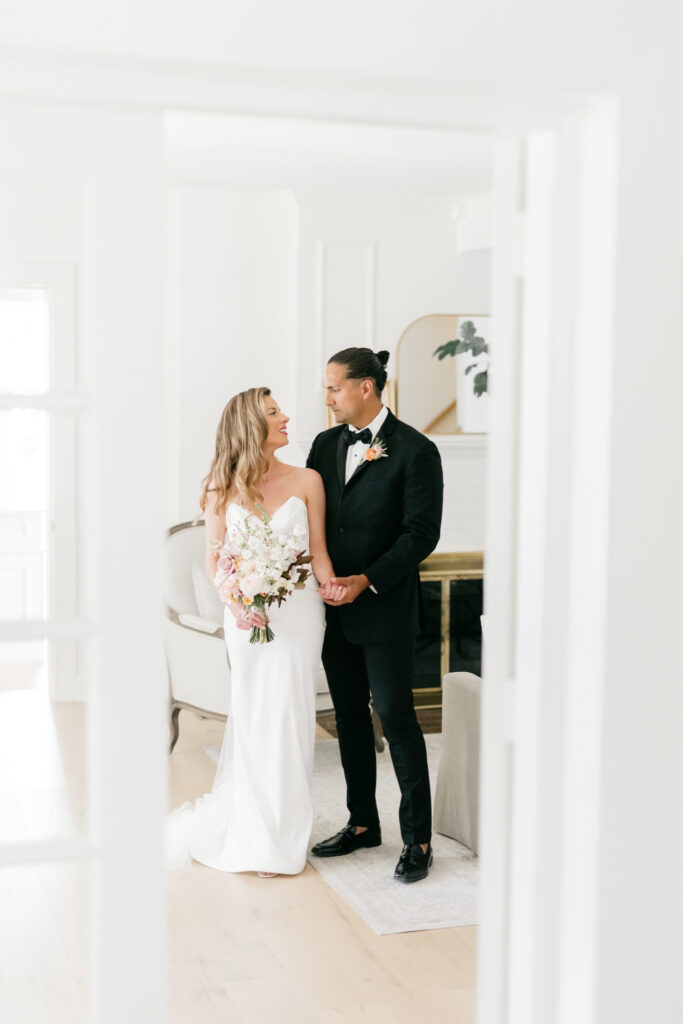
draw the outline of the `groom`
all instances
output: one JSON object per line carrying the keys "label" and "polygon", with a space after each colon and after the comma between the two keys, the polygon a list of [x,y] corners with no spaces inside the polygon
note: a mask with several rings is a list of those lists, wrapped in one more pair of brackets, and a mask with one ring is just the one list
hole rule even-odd
{"label": "groom", "polygon": [[414,641],[418,623],[419,564],[433,551],[439,538],[443,495],[442,467],[438,450],[423,434],[397,419],[381,402],[389,353],[350,347],[334,355],[327,364],[325,376],[326,400],[338,424],[315,437],[306,465],[321,474],[326,491],[326,530],[328,550],[338,575],[321,590],[327,609],[327,624],[322,657],[335,709],[341,757],[347,785],[348,824],[339,833],[311,848],[314,855],[326,858],[381,844],[380,824],[375,798],[376,770],[374,739],[369,706],[370,695],[380,718],[401,792],[399,819],[404,846],[394,876],[404,883],[426,878],[431,862],[431,800],[425,742],[416,717],[412,693]]}

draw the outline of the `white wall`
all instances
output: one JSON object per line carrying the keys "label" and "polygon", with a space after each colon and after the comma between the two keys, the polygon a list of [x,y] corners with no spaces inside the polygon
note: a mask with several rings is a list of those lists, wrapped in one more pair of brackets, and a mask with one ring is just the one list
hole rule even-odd
{"label": "white wall", "polygon": [[[620,111],[619,230],[620,238],[615,299],[616,317],[609,513],[609,548],[603,718],[600,869],[598,915],[598,1021],[655,1021],[659,1024],[677,1024],[683,1016],[683,981],[679,954],[683,946],[683,827],[680,813],[683,770],[683,668],[681,663],[683,475],[680,444],[683,428],[681,385],[683,378],[683,292],[681,288],[683,205],[680,182],[683,171],[683,137],[676,127],[683,122],[682,90],[668,96],[631,98]],[[653,182],[651,154],[661,153]]]}
{"label": "white wall", "polygon": [[[176,493],[169,513],[175,522],[196,515],[199,483],[210,461],[218,416],[226,400],[237,391],[262,383],[270,385],[278,402],[292,417],[286,460],[302,464],[314,435],[326,426],[322,381],[326,359],[340,348],[358,344],[395,352],[400,335],[412,320],[427,313],[467,310],[489,311],[490,250],[457,255],[453,203],[447,200],[409,199],[258,192],[254,193],[185,188],[172,191],[170,205],[173,291],[170,302],[171,359],[176,385],[169,426],[175,437],[169,469],[176,474]],[[485,440],[445,439],[442,446],[447,492],[441,551],[482,549]],[[396,373],[393,357],[388,372]]]}
{"label": "white wall", "polygon": [[0,182],[0,220],[3,226],[0,236],[0,259],[4,261],[49,262],[77,263],[83,258],[83,213],[84,195],[83,188],[74,182],[55,183],[37,180],[32,183],[7,174]]}
{"label": "white wall", "polygon": [[172,397],[169,409],[169,430],[171,437],[168,456],[174,482],[168,514],[172,523],[194,518],[199,511],[200,484],[210,465],[220,413],[229,398],[241,390],[262,385],[270,387],[277,401],[286,412],[295,406],[289,363],[293,346],[294,312],[293,278],[296,211],[290,196],[274,192],[248,193],[186,188],[171,192],[169,212],[172,286],[169,311],[170,357],[172,369]]}
{"label": "white wall", "polygon": [[[298,397],[296,435],[305,445],[326,423],[321,390],[325,361],[340,348],[357,345],[390,350],[389,378],[396,375],[396,349],[402,333],[412,321],[426,314],[475,310],[486,314],[490,304],[490,250],[457,254],[457,225],[452,215],[454,203],[447,199],[359,197],[333,196],[299,196],[299,296]],[[443,454],[445,483],[445,514],[439,550],[452,552],[483,549],[485,440],[434,437]]]}
{"label": "white wall", "polygon": [[[364,0],[348,0],[343,17],[330,24],[328,11],[315,0],[292,0],[291,4],[266,3],[243,9],[239,21],[217,0],[199,0],[196,19],[188,22],[186,5],[180,0],[150,0],[145,4],[124,0],[105,18],[88,0],[69,0],[58,9],[39,0],[27,0],[6,19],[5,45],[128,55],[178,61],[204,61],[230,69],[294,69],[293,84],[300,88],[303,68],[347,77],[345,88],[367,102],[367,92],[390,91],[400,76],[409,80],[411,95],[419,99],[427,82],[457,82],[465,90],[499,85],[508,97],[511,87],[606,89],[619,79],[655,89],[679,79],[676,12],[666,0],[654,0],[647,14],[639,5],[626,8],[617,19],[612,4],[583,0],[564,8],[541,5],[535,0],[518,0],[505,6],[490,0],[465,6],[431,0],[419,9],[405,3],[370,5]],[[670,23],[672,32],[661,30]]]}
{"label": "white wall", "polygon": [[325,427],[324,408],[319,397],[325,362],[338,349],[352,345],[366,345],[376,350],[385,348],[393,354],[388,367],[390,378],[395,372],[394,354],[402,332],[417,318],[430,313],[470,311],[488,312],[489,304],[490,251],[457,254],[457,226],[452,214],[454,202],[446,199],[323,196],[297,196],[300,212],[299,255],[299,352],[302,386],[299,398],[299,430],[305,438]]}

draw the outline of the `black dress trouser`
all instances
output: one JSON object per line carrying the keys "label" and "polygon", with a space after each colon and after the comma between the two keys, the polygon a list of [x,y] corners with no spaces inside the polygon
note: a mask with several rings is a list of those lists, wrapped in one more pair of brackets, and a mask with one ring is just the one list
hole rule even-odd
{"label": "black dress trouser", "polygon": [[351,825],[372,827],[379,824],[375,795],[376,781],[376,759],[369,703],[370,695],[380,718],[401,792],[399,819],[404,844],[429,843],[431,836],[431,796],[425,742],[415,712],[412,689],[414,646],[413,640],[391,644],[351,643],[342,631],[337,610],[328,607],[327,622],[322,658],[335,710],[341,758],[347,786],[347,802]]}

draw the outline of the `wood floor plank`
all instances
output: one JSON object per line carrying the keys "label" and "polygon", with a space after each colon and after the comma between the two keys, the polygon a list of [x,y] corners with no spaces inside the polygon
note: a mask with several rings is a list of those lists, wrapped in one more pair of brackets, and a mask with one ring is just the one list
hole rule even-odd
{"label": "wood floor plank", "polygon": [[[248,1003],[253,1024],[292,1019],[303,1020],[312,1012],[316,1024],[338,1021],[357,1021],[397,1024],[440,1024],[447,1019],[459,1024],[473,1024],[476,928],[444,929],[378,937],[359,915],[309,866],[296,878],[259,879],[252,873],[224,876],[200,866],[171,880],[170,922],[182,927],[187,955],[203,962],[213,983],[242,974],[226,985],[233,1003],[243,1010]],[[188,715],[183,743],[171,783],[171,806],[177,806],[179,789],[184,799],[192,799],[210,787],[214,770],[202,748],[219,744],[223,730]],[[248,935],[251,947],[240,952],[238,935]],[[271,999],[257,999],[258,981]],[[281,1009],[272,1010],[272,999]]]}
{"label": "wood floor plank", "polygon": [[58,936],[53,933],[49,935],[24,937],[0,941],[0,960],[9,1008],[9,1024],[86,1024],[87,1012],[82,1002]]}
{"label": "wood floor plank", "polygon": [[205,973],[201,961],[193,963],[175,964],[170,974],[169,983],[169,1024],[192,1024],[197,1021],[206,1024],[250,1024],[251,1018],[243,1016],[230,998],[224,987],[212,984]]}
{"label": "wood floor plank", "polygon": [[385,1003],[370,1002],[361,1004],[349,1004],[338,1007],[324,1007],[319,1010],[318,1024],[370,1024],[400,1024],[400,1019],[392,1008]]}
{"label": "wood floor plank", "polygon": [[[476,928],[461,928],[378,936],[309,864],[299,876],[259,879],[255,873],[227,874],[197,865],[190,872],[169,876],[168,892],[170,1024],[356,1024],[473,1024]],[[80,1024],[87,1019],[89,898],[88,869],[86,865],[51,865],[0,870],[0,1018],[4,1024]],[[49,835],[82,828],[85,802],[84,708],[76,704],[53,707],[34,690],[0,694],[0,798],[0,839]],[[215,769],[203,748],[220,746],[225,725],[183,710],[179,741],[169,761],[169,807],[174,807],[211,789]]]}
{"label": "wood floor plank", "polygon": [[230,983],[225,986],[231,1000],[235,1003],[245,1019],[252,1022],[261,1021],[271,1024],[318,1024],[318,1011],[312,1003],[306,990],[298,989],[286,980],[279,977],[270,979],[267,985],[260,979]]}
{"label": "wood floor plank", "polygon": [[90,867],[85,864],[52,864],[42,866],[39,870],[40,878],[55,926],[68,960],[71,971],[77,983],[87,987],[88,981],[90,949]]}

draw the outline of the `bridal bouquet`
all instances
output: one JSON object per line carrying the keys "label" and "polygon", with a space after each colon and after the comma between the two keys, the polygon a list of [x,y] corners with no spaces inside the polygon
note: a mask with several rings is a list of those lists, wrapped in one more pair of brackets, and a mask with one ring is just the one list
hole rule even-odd
{"label": "bridal bouquet", "polygon": [[[221,547],[213,584],[224,603],[236,603],[248,610],[258,609],[264,611],[276,601],[279,607],[294,590],[303,588],[312,571],[307,566],[313,559],[302,549],[302,540],[306,532],[302,526],[296,525],[288,532],[274,533],[269,516],[261,506],[257,505],[263,516],[245,515],[234,536]],[[267,621],[264,628],[253,626],[249,638],[250,643],[266,643],[274,640],[274,634]]]}

